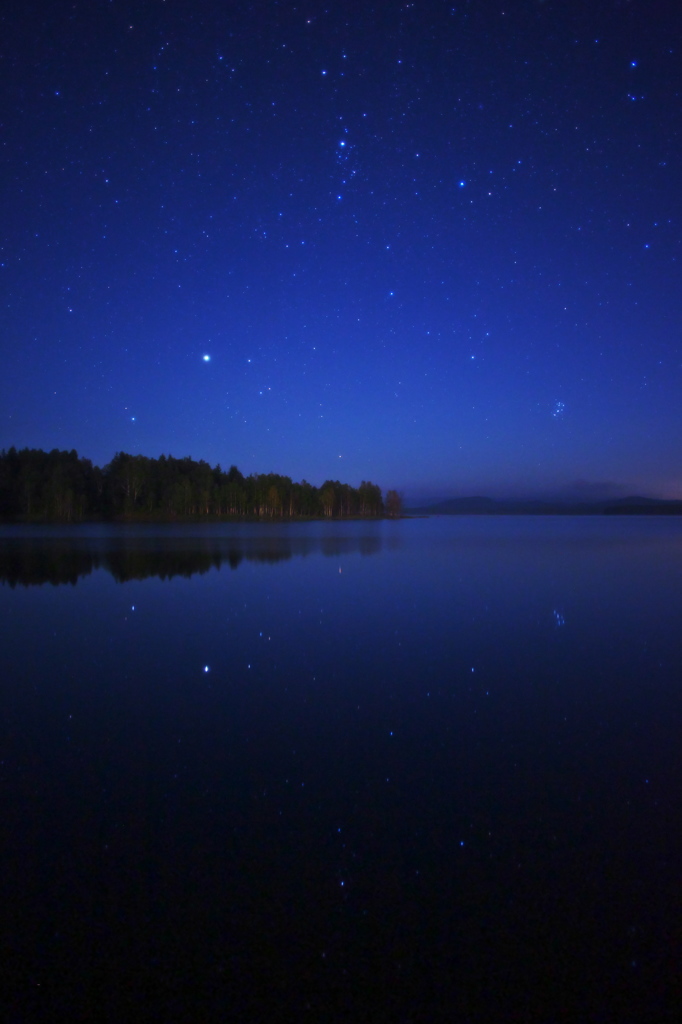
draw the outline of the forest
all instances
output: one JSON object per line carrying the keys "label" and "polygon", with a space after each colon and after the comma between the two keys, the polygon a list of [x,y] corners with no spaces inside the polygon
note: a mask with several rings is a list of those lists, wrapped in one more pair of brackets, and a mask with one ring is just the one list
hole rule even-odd
{"label": "forest", "polygon": [[9,448],[0,452],[0,519],[7,521],[51,521],[72,522],[107,519],[116,520],[157,520],[220,518],[241,519],[375,517],[398,514],[400,507],[398,493],[389,490],[385,507],[380,487],[365,480],[357,487],[329,479],[318,488],[304,480],[299,483],[275,473],[243,475],[234,465],[227,472],[202,460],[161,455],[158,459],[119,452],[103,469],[72,451]]}

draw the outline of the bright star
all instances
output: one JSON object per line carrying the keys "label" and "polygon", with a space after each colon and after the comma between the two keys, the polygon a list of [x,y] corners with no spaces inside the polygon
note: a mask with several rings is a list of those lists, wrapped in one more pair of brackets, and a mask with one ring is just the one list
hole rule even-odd
{"label": "bright star", "polygon": [[211,360],[211,356],[208,354],[204,354],[202,358],[204,362],[210,362]]}

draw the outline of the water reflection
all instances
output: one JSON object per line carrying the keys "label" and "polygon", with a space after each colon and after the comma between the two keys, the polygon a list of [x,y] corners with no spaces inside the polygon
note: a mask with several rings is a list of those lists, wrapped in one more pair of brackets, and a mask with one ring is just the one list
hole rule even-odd
{"label": "water reflection", "polygon": [[[679,1019],[680,996],[679,828],[682,631],[682,522],[527,519],[397,521],[159,530],[98,527],[0,531],[0,587],[3,829],[0,896],[18,996],[8,1020],[94,1020],[106,992],[106,1020],[129,1020],[132,1002],[153,1006],[156,1020],[213,1020],[234,1020],[409,1021],[658,1021]],[[28,587],[32,583],[79,582],[81,587]],[[151,579],[124,589],[115,580]]]}
{"label": "water reflection", "polygon": [[133,537],[13,537],[0,539],[0,581],[12,587],[51,584],[74,584],[98,569],[106,570],[119,583],[155,577],[166,580],[180,575],[186,578],[228,565],[234,571],[245,561],[271,564],[316,554],[333,557],[357,553],[366,556],[378,553],[383,545],[380,536],[359,537],[337,536],[315,537],[166,537],[161,536]]}

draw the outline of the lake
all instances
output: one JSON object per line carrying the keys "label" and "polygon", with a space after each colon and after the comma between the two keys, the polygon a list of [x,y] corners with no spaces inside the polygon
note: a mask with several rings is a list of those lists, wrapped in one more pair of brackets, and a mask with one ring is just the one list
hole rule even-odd
{"label": "lake", "polygon": [[662,517],[446,517],[396,521],[153,527],[1,527],[2,848],[0,866],[4,1019],[11,1021],[460,1021],[672,1021],[682,1002],[682,827],[682,519]]}

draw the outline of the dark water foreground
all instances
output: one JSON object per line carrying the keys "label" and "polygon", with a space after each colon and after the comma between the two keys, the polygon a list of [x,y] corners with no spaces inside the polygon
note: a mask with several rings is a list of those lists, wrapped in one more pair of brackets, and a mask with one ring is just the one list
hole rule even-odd
{"label": "dark water foreground", "polygon": [[5,528],[0,533],[1,693],[0,1003],[7,1021],[596,1021],[675,1021],[682,1001],[682,522],[672,519],[459,519],[171,529]]}

